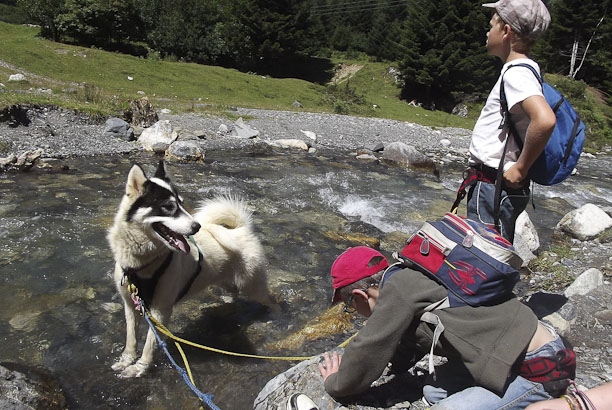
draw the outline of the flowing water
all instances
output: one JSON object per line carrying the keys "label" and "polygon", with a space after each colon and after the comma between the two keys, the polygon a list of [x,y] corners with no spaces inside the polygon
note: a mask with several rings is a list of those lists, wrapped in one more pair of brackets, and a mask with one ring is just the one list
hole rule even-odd
{"label": "flowing water", "polygon": [[[108,408],[159,409],[198,408],[198,402],[162,354],[157,355],[154,368],[144,377],[132,380],[118,379],[110,367],[124,346],[124,322],[122,308],[110,276],[113,262],[105,237],[121,197],[131,163],[140,162],[148,173],[153,172],[158,157],[142,153],[131,156],[103,157],[61,160],[71,168],[65,172],[36,170],[29,173],[0,175],[0,301],[0,362],[17,362],[50,370],[61,384],[71,408],[103,409]],[[349,233],[381,239],[384,251],[392,251],[425,220],[440,217],[453,200],[461,172],[461,165],[442,166],[439,179],[430,174],[379,164],[359,162],[347,155],[257,154],[221,152],[209,154],[204,164],[172,164],[167,165],[191,210],[199,200],[229,191],[247,198],[268,257],[270,287],[281,301],[280,311],[269,311],[252,302],[240,300],[228,304],[224,292],[214,289],[177,307],[169,327],[179,336],[206,345],[237,352],[268,355],[315,355],[339,344],[347,335],[309,339],[297,348],[277,350],[272,344],[288,337],[328,309],[331,294],[328,270],[335,257],[351,244],[338,238]],[[296,363],[290,362],[239,358],[185,348],[199,389],[215,394],[215,402],[221,409],[249,409],[260,389],[269,379]],[[544,242],[563,214],[587,202],[612,206],[611,159],[585,160],[579,176],[555,188],[536,187],[536,209],[529,210]]]}

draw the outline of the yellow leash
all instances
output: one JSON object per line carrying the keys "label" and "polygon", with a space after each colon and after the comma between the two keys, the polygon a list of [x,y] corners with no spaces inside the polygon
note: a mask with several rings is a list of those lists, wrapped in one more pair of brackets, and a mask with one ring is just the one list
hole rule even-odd
{"label": "yellow leash", "polygon": [[[153,317],[147,310],[146,313],[158,330],[163,334],[175,341],[175,344],[183,343],[184,344],[201,349],[223,354],[233,356],[260,359],[276,360],[295,361],[300,361],[312,359],[317,356],[308,356],[304,357],[294,356],[266,356],[249,354],[232,352],[202,345],[181,338],[175,335],[162,324]],[[339,347],[344,347],[358,334],[354,334],[348,339],[346,341],[339,345]],[[187,367],[186,358],[180,349],[183,359]]]}

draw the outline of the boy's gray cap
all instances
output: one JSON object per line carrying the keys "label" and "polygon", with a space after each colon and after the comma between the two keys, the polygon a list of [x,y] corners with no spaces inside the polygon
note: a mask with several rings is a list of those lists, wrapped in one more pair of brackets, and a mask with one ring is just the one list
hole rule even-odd
{"label": "boy's gray cap", "polygon": [[509,25],[516,33],[529,38],[535,39],[541,36],[547,30],[551,20],[549,12],[545,4],[540,0],[500,0],[494,3],[486,3],[481,6],[494,8],[503,21]]}

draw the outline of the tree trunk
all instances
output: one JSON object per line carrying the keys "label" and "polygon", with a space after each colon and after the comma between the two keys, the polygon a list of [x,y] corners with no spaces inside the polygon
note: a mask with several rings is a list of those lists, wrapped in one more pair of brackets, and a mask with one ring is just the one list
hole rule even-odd
{"label": "tree trunk", "polygon": [[568,77],[574,78],[575,76],[574,68],[575,68],[576,59],[578,51],[578,47],[579,43],[578,39],[578,35],[579,34],[575,33],[575,38],[573,44],[571,55],[570,64],[570,68],[569,72]]}

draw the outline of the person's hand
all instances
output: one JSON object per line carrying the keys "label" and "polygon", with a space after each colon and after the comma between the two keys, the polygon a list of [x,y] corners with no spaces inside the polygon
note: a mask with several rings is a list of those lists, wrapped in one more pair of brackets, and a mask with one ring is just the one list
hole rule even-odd
{"label": "person's hand", "polygon": [[329,353],[325,353],[324,356],[325,362],[325,366],[321,363],[319,363],[319,369],[324,381],[326,380],[328,376],[337,372],[339,368],[342,357],[343,356],[339,356],[337,352],[333,352],[331,359]]}
{"label": "person's hand", "polygon": [[525,183],[525,179],[527,178],[527,172],[522,170],[514,163],[503,175],[504,181],[506,186],[513,189],[518,189],[522,187]]}

